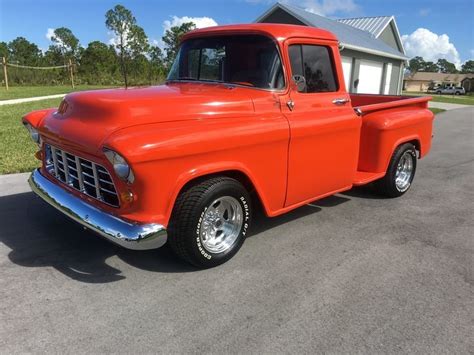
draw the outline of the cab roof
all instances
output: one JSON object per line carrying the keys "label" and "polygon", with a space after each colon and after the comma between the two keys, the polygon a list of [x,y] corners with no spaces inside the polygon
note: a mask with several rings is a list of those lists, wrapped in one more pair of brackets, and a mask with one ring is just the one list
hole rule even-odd
{"label": "cab roof", "polygon": [[191,31],[184,35],[182,39],[184,40],[202,35],[208,35],[228,33],[247,33],[252,34],[259,33],[267,35],[274,38],[278,41],[283,41],[289,38],[296,37],[303,37],[334,41],[338,41],[335,35],[328,31],[307,26],[292,25],[286,24],[255,23],[253,24],[242,24],[218,26],[204,28]]}

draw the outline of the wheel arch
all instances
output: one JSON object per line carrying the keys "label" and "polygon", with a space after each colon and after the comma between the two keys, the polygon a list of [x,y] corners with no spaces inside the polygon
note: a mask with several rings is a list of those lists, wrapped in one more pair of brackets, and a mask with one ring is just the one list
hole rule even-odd
{"label": "wheel arch", "polygon": [[422,147],[420,138],[417,136],[414,136],[410,137],[405,137],[400,139],[396,141],[395,142],[392,148],[392,156],[396,149],[400,146],[404,144],[410,143],[414,145],[416,150],[418,151],[418,158],[420,158],[422,154]]}
{"label": "wheel arch", "polygon": [[169,220],[177,198],[182,191],[201,182],[217,176],[224,176],[232,178],[240,182],[249,193],[254,207],[263,209],[267,215],[269,214],[264,192],[256,180],[248,170],[242,167],[231,167],[218,169],[209,167],[198,169],[194,169],[194,171],[189,173],[185,173],[179,178],[173,193],[166,215],[167,220]]}

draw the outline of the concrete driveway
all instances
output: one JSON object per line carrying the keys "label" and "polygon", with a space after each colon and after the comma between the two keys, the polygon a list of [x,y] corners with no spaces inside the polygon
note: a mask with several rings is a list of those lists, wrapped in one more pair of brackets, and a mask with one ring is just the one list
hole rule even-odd
{"label": "concrete driveway", "polygon": [[430,157],[420,161],[414,185],[408,194],[398,199],[381,199],[368,189],[357,189],[325,199],[275,219],[257,218],[253,234],[235,258],[221,267],[200,272],[175,260],[166,248],[155,251],[135,252],[122,249],[85,232],[27,191],[25,176],[1,185],[0,214],[2,225],[0,232],[0,347],[2,353],[35,352],[80,353],[205,353],[471,353],[474,348],[474,206],[474,139],[473,134],[474,108],[446,112],[437,116],[434,146]]}
{"label": "concrete driveway", "polygon": [[469,108],[469,105],[457,104],[453,103],[449,103],[437,102],[429,101],[428,105],[430,109],[431,108],[437,108],[447,110],[460,109],[465,108]]}

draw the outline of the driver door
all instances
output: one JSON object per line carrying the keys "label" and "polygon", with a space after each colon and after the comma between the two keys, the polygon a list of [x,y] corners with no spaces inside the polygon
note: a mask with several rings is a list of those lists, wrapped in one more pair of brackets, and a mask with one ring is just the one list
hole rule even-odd
{"label": "driver door", "polygon": [[290,76],[303,76],[305,83],[304,90],[291,89],[283,109],[290,126],[290,134],[287,196],[285,206],[289,206],[337,192],[351,187],[357,168],[361,122],[351,106],[349,94],[346,92],[339,53],[336,42],[314,41],[310,39],[293,40],[286,42],[287,62],[292,71]]}

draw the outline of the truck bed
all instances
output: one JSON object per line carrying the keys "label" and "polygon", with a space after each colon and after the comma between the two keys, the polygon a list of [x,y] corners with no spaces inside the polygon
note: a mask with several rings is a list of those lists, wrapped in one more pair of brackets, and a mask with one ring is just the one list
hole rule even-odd
{"label": "truck bed", "polygon": [[361,114],[392,108],[406,106],[415,106],[421,108],[428,108],[428,102],[433,98],[429,96],[417,97],[413,96],[379,95],[367,94],[350,94],[352,106],[356,109],[360,110]]}
{"label": "truck bed", "polygon": [[353,185],[363,185],[380,178],[384,176],[391,156],[396,147],[402,143],[411,142],[417,147],[420,157],[424,156],[429,151],[431,144],[433,114],[428,109],[428,101],[432,98],[427,96],[418,97],[387,95],[351,94],[351,102],[353,107],[362,118],[362,123],[360,141],[359,162]]}

